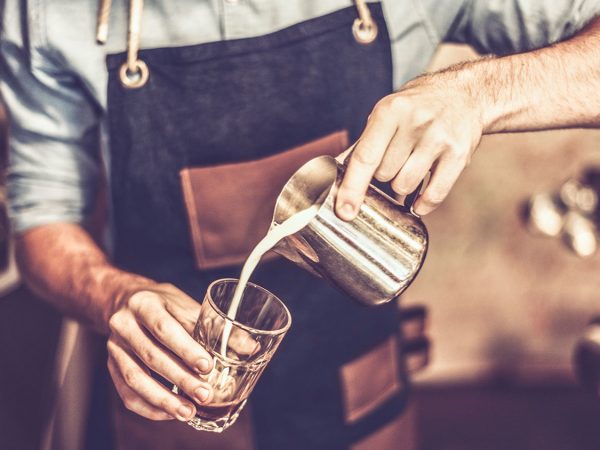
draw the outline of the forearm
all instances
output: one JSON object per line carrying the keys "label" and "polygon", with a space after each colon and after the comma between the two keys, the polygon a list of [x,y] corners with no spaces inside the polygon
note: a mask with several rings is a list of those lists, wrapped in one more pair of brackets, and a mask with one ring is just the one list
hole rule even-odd
{"label": "forearm", "polygon": [[122,271],[112,266],[103,252],[83,228],[74,224],[61,223],[42,226],[28,231],[17,238],[16,247],[17,260],[22,275],[25,281],[33,291],[66,314],[74,317],[102,332],[106,333],[108,320],[118,303],[133,292],[153,282],[140,276]]}
{"label": "forearm", "polygon": [[600,127],[600,18],[597,18],[578,34],[566,41],[535,51],[498,58],[486,58],[466,65],[455,74],[479,106],[484,133],[508,132],[576,127]]}
{"label": "forearm", "polygon": [[122,271],[111,265],[105,255],[83,228],[76,225],[63,223],[43,226],[30,230],[17,239],[17,257],[23,276],[33,290],[65,313],[77,318],[107,334],[108,368],[117,390],[127,408],[149,419],[164,420],[176,418],[187,423],[196,413],[195,405],[190,400],[174,394],[150,376],[150,370],[161,375],[187,393],[190,398],[200,404],[212,400],[212,387],[197,375],[206,374],[212,370],[212,357],[190,336],[200,309],[197,302],[172,285],[156,283],[143,277]]}
{"label": "forearm", "polygon": [[491,57],[460,64],[439,72],[426,74],[409,82],[399,91],[380,100],[374,108],[365,129],[353,149],[336,201],[336,212],[342,219],[352,220],[358,212],[368,186],[373,177],[383,182],[390,182],[391,188],[401,196],[413,192],[428,173],[432,173],[429,184],[416,203],[414,209],[417,214],[424,215],[434,210],[445,198],[476,150],[483,134],[574,127],[600,127],[600,18],[596,18],[583,30],[569,40],[535,51],[503,57]]}

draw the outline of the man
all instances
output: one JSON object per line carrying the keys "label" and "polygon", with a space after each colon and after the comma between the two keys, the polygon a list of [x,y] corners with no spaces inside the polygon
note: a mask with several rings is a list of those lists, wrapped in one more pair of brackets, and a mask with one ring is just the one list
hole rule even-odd
{"label": "man", "polygon": [[[108,335],[108,368],[119,395],[128,409],[153,421],[193,418],[195,404],[172,393],[149,374],[155,372],[178,386],[200,405],[211,397],[211,388],[195,374],[211,371],[210,356],[188,335],[199,309],[192,297],[200,299],[210,280],[239,274],[236,267],[251,238],[236,231],[254,220],[253,210],[268,203],[251,182],[248,161],[256,161],[261,178],[294,168],[293,155],[336,154],[358,139],[336,201],[337,214],[351,221],[372,178],[389,183],[398,194],[409,194],[431,170],[432,180],[415,205],[416,214],[428,214],[445,198],[485,133],[600,126],[600,41],[599,0],[474,0],[365,3],[342,0],[261,2],[250,0],[152,2],[143,9],[140,0],[124,4],[115,1],[108,22],[109,36],[105,47],[94,44],[95,1],[20,2],[8,0],[4,10],[1,69],[2,92],[11,115],[11,159],[9,185],[20,266],[27,284],[58,308]],[[252,397],[256,442],[259,449],[337,449],[372,441],[371,449],[398,448],[396,435],[386,431],[406,402],[400,392],[392,337],[397,326],[393,304],[369,311],[349,302],[341,294],[285,262],[275,261],[264,264],[255,279],[281,296],[293,312],[294,325]],[[485,58],[417,78],[441,41],[469,43],[481,52],[511,56]],[[112,258],[108,257],[90,236],[88,220],[100,185],[102,160],[109,181]],[[151,448],[150,431],[133,435],[117,432],[120,446]],[[238,227],[226,234],[228,210],[243,211]],[[249,192],[254,204],[235,200]],[[383,383],[375,373],[395,374]],[[189,244],[189,228],[200,230],[192,236],[194,251]],[[283,156],[273,167],[273,155]],[[191,170],[200,175],[189,182]]]}

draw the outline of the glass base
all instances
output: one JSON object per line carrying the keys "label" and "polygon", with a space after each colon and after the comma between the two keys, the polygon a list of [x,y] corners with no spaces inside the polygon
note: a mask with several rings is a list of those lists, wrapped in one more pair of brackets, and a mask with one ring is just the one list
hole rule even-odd
{"label": "glass base", "polygon": [[207,431],[211,432],[220,433],[229,427],[233,423],[228,419],[212,420],[208,420],[202,419],[198,417],[194,417],[194,418],[186,423],[198,431]]}
{"label": "glass base", "polygon": [[220,433],[228,428],[235,423],[241,411],[246,403],[245,399],[230,414],[218,418],[210,417],[202,417],[202,406],[199,406],[196,416],[186,423],[195,429],[201,431],[206,431]]}

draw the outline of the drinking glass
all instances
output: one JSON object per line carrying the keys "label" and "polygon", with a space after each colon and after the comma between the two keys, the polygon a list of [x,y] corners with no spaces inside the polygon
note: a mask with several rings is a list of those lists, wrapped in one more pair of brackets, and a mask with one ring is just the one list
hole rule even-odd
{"label": "drinking glass", "polygon": [[[201,379],[211,385],[214,393],[210,402],[206,404],[196,404],[196,416],[187,423],[198,430],[221,432],[233,424],[239,415],[256,383],[291,325],[291,315],[280,299],[262,287],[251,283],[247,284],[236,312],[231,304],[239,279],[221,279],[213,282],[208,288],[193,334],[194,339],[198,342],[211,354],[213,361],[213,370],[207,375],[198,375]],[[179,392],[176,386],[174,392]]]}

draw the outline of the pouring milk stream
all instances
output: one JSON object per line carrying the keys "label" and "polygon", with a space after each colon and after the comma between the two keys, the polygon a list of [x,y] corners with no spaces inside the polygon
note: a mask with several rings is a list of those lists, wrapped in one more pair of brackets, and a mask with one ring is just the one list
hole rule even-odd
{"label": "pouring milk stream", "polygon": [[[307,225],[316,216],[321,205],[318,203],[292,215],[286,220],[279,225],[275,225],[256,246],[249,255],[243,266],[237,286],[231,303],[226,315],[231,319],[235,319],[245,288],[250,277],[264,254],[270,250],[280,241],[286,237],[296,233]],[[226,351],[229,338],[232,328],[231,322],[225,322],[221,344],[220,352],[223,356],[227,355]]]}
{"label": "pouring milk stream", "polygon": [[[344,166],[333,157],[326,155],[314,158],[306,163],[288,180],[276,202],[273,225],[266,235],[251,252],[242,269],[241,275],[227,314],[230,319],[235,319],[248,280],[264,254],[273,249],[300,266],[326,279],[353,298],[366,305],[379,305],[396,299],[412,282],[422,266],[428,247],[428,232],[421,219],[413,213],[412,206],[419,193],[421,186],[407,196],[403,206],[371,184],[368,188],[360,214],[353,221],[345,222],[334,213],[335,197],[344,174]],[[294,234],[308,239],[311,245],[298,247],[294,241],[288,241],[285,247],[277,246],[278,242]],[[227,345],[232,329],[231,323],[225,322],[220,350],[222,355],[226,356]]]}

